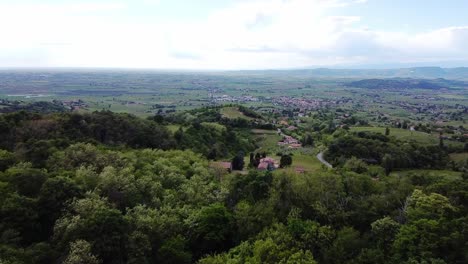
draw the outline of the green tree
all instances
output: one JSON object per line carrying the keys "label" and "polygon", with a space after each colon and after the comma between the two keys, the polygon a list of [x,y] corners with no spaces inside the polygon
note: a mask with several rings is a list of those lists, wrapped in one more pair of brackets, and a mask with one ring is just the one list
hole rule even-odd
{"label": "green tree", "polygon": [[15,163],[15,159],[14,154],[5,150],[1,149],[0,150],[0,171],[4,171]]}
{"label": "green tree", "polygon": [[358,255],[360,251],[364,244],[364,241],[360,237],[360,233],[352,228],[350,227],[345,227],[337,232],[336,237],[332,244],[330,248],[326,251],[325,256],[327,263],[348,263]]}
{"label": "green tree", "polygon": [[243,170],[244,166],[244,156],[243,152],[239,152],[232,160],[232,169],[235,170]]}
{"label": "green tree", "polygon": [[397,233],[398,233],[400,226],[398,223],[389,217],[385,217],[375,221],[371,224],[372,230],[371,228],[371,233],[375,242],[376,240],[376,246],[380,249],[386,254],[389,254],[391,247]]}
{"label": "green tree", "polygon": [[79,198],[81,195],[81,190],[71,179],[63,177],[48,178],[43,185],[40,191],[37,204],[38,206],[39,215],[42,227],[45,237],[45,239],[51,235],[53,226],[56,220],[59,219],[67,204],[71,202],[75,198]]}
{"label": "green tree", "polygon": [[195,254],[195,257],[199,257],[209,253],[221,252],[228,249],[232,246],[233,230],[234,219],[231,213],[222,204],[216,203],[209,206],[203,207],[191,220],[190,239],[190,243],[192,250]]}
{"label": "green tree", "polygon": [[292,156],[290,155],[285,155],[287,154],[283,155],[282,154],[280,161],[280,167],[282,168],[287,167],[291,165],[292,165],[293,159],[292,161]]}
{"label": "green tree", "polygon": [[357,157],[352,157],[352,158],[347,160],[343,167],[344,168],[351,171],[358,173],[363,173],[367,172],[368,168],[367,164],[360,159],[355,158]]}
{"label": "green tree", "polygon": [[97,258],[97,257],[93,255],[91,251],[91,247],[90,243],[84,240],[78,240],[70,243],[70,251],[63,263],[66,264],[98,264],[102,262]]}
{"label": "green tree", "polygon": [[167,239],[160,248],[158,252],[159,263],[167,264],[178,263],[182,264],[187,263],[187,264],[191,263],[192,258],[192,254],[187,250],[187,244],[186,239],[179,235],[173,238]]}
{"label": "green tree", "polygon": [[101,258],[104,263],[121,263],[127,253],[125,249],[125,241],[127,234],[127,223],[120,211],[111,208],[106,201],[95,196],[85,198],[76,201],[72,204],[70,213],[57,220],[54,229],[54,238],[60,248],[65,248],[71,242],[81,239],[88,241],[92,244],[92,251]]}
{"label": "green tree", "polygon": [[394,165],[394,161],[392,155],[388,154],[385,154],[382,159],[382,166],[385,170],[386,175],[389,175],[390,173],[393,169]]}

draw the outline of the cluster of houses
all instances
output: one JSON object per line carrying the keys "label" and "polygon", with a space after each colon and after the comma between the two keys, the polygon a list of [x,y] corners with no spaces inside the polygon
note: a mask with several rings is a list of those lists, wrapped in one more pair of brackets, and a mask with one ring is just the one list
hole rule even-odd
{"label": "cluster of houses", "polygon": [[213,102],[236,102],[240,103],[253,102],[257,102],[260,100],[256,97],[247,95],[241,96],[232,96],[224,94],[225,95],[218,95],[210,93],[209,96]]}
{"label": "cluster of houses", "polygon": [[88,106],[83,100],[79,99],[74,99],[76,100],[71,100],[63,101],[61,102],[63,106],[71,110],[75,110],[73,111],[79,110],[85,108],[89,107]]}
{"label": "cluster of houses", "polygon": [[302,146],[302,145],[299,140],[296,139],[291,136],[285,135],[284,134],[283,140],[278,142],[278,146],[285,146],[291,148],[301,148]]}
{"label": "cluster of houses", "polygon": [[[272,171],[279,168],[280,166],[279,162],[276,160],[270,157],[264,157],[259,160],[257,165],[256,168],[261,171]],[[232,172],[232,163],[230,162],[213,162],[211,166],[221,168],[228,172]]]}
{"label": "cluster of houses", "polygon": [[334,104],[336,104],[336,101],[325,99],[317,98],[311,99],[313,98],[300,98],[285,96],[281,96],[283,97],[278,97],[273,99],[272,101],[273,105],[275,105],[290,108],[298,108],[306,110],[310,110],[322,108],[322,107]]}

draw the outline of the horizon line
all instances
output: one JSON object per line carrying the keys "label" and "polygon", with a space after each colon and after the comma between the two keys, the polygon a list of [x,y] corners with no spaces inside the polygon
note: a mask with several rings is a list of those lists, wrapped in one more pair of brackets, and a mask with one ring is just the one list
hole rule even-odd
{"label": "horizon line", "polygon": [[313,70],[387,70],[410,69],[436,68],[441,69],[453,69],[468,68],[468,66],[446,67],[434,65],[432,66],[418,66],[396,67],[322,67],[310,67],[288,68],[276,68],[242,69],[175,69],[167,68],[127,67],[85,67],[52,66],[28,67],[24,66],[4,67],[0,67],[0,71],[12,71],[31,70],[35,71],[46,70],[76,70],[81,71],[86,70],[109,71],[149,71],[172,72],[243,72],[266,71],[290,71]]}

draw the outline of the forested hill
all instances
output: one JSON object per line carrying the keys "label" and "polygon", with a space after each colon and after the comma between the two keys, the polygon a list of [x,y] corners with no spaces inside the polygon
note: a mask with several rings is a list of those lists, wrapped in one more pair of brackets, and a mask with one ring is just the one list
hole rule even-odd
{"label": "forested hill", "polygon": [[[319,167],[312,171],[297,172],[291,168],[279,168],[273,171],[256,169],[252,166],[240,172],[217,166],[213,160],[240,159],[243,164],[244,154],[257,149],[260,138],[253,139],[251,133],[266,133],[267,142],[277,145],[278,132],[260,121],[261,115],[242,108],[231,107],[222,115],[218,106],[183,112],[169,116],[154,116],[146,119],[111,112],[35,114],[22,111],[0,115],[0,264],[35,263],[91,264],[190,263],[208,264],[243,263],[365,264],[369,263],[438,264],[467,263],[468,219],[468,162],[451,171],[394,171],[401,168],[448,169],[447,150],[444,144],[427,146],[412,142],[405,142],[391,136],[372,132],[351,132],[349,128],[330,126],[328,118],[311,134],[305,134],[309,146],[295,150],[289,161],[304,159],[308,155],[313,158],[311,145],[323,143],[328,148],[326,158],[335,165],[334,169]],[[365,163],[370,158],[376,158],[375,162]],[[318,114],[313,120],[320,121]]]}
{"label": "forested hill", "polygon": [[426,79],[404,79],[397,78],[393,79],[366,79],[358,81],[354,81],[344,85],[351,87],[363,88],[374,89],[386,89],[390,90],[392,89],[396,90],[411,89],[422,89],[437,90],[446,88],[451,87],[468,87],[468,83],[456,81],[441,79],[430,80]]}
{"label": "forested hill", "polygon": [[242,132],[242,127],[249,127],[250,123],[244,120],[237,120],[223,119],[219,113],[219,109],[203,109],[197,111],[208,121],[221,121],[223,125],[214,126],[209,122],[203,122],[202,118],[188,121],[183,118],[174,117],[174,122],[178,122],[185,127],[173,133],[166,128],[163,117],[143,119],[129,114],[106,111],[87,113],[67,112],[63,113],[41,114],[22,111],[0,115],[0,148],[11,151],[17,150],[21,155],[29,158],[34,164],[49,156],[55,149],[62,149],[74,143],[81,142],[106,145],[112,147],[171,149],[190,149],[213,159],[229,157],[242,150],[246,152],[255,148],[253,141],[249,139],[249,135]]}

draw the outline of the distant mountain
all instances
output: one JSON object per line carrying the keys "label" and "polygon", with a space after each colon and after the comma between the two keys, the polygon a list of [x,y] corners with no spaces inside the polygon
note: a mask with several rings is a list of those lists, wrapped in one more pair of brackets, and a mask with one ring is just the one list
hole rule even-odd
{"label": "distant mountain", "polygon": [[468,87],[468,84],[460,81],[454,81],[442,79],[406,79],[396,78],[394,79],[368,79],[357,81],[352,82],[345,84],[345,86],[352,87],[374,89],[388,89],[386,90],[394,89],[398,90],[405,89],[424,89],[437,90],[447,88],[451,88]]}
{"label": "distant mountain", "polygon": [[468,80],[468,67],[449,68],[433,67],[414,67],[412,68],[382,69],[332,69],[328,68],[306,69],[282,70],[249,71],[238,71],[239,73],[248,74],[267,74],[269,73],[278,75],[278,74],[309,77],[334,78],[414,78],[435,79],[439,78],[452,79],[459,79]]}

